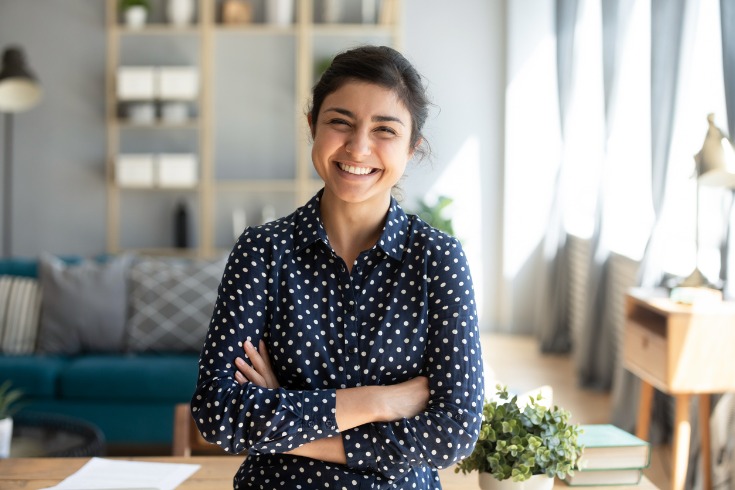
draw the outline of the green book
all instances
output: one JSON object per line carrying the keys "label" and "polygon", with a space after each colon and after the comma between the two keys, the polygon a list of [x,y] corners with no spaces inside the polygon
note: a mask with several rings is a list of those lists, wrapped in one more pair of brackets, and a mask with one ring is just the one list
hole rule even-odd
{"label": "green book", "polygon": [[638,469],[649,467],[652,448],[649,443],[611,424],[590,424],[581,426],[582,432],[577,441],[585,447],[579,460],[579,468],[582,473],[592,470],[605,470]]}

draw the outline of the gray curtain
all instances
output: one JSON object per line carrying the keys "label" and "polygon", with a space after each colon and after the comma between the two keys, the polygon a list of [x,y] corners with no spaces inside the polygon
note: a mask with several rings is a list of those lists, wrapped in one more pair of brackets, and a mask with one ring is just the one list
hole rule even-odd
{"label": "gray curtain", "polygon": [[[543,252],[540,283],[542,289],[539,295],[541,303],[537,309],[536,334],[543,352],[569,352],[571,345],[568,316],[568,257],[566,253],[566,235],[564,227],[563,190],[564,159],[562,149],[562,157],[555,177],[554,192],[547,229],[544,235]],[[574,36],[578,9],[578,0],[556,0],[557,68],[557,79],[560,125],[563,143],[570,97],[572,88]]]}
{"label": "gray curtain", "polygon": [[[665,195],[665,186],[674,119],[682,39],[684,39],[684,17],[687,0],[651,0],[651,80],[652,192],[654,215],[654,225],[641,263],[638,284],[645,287],[655,287],[661,285],[662,271],[656,260],[657,245],[661,239],[658,226]],[[640,384],[637,378],[619,366],[613,393],[613,423],[629,431],[634,431],[639,397]],[[652,440],[658,440],[664,434],[669,433],[668,427],[664,426],[669,421],[670,404],[657,393],[654,409],[655,413],[651,418]]]}
{"label": "gray curtain", "polygon": [[[591,250],[588,277],[588,300],[585,312],[584,332],[581,333],[578,370],[581,384],[586,387],[597,389],[608,389],[612,386],[615,364],[615,335],[613,319],[609,312],[608,276],[610,252],[607,246],[603,218],[606,201],[604,180],[606,173],[603,167],[597,187],[597,201],[595,211],[595,229],[590,241]],[[617,96],[619,53],[626,31],[633,5],[632,0],[602,0],[602,28],[603,38],[602,49],[606,142],[610,135],[614,124],[613,117]]]}

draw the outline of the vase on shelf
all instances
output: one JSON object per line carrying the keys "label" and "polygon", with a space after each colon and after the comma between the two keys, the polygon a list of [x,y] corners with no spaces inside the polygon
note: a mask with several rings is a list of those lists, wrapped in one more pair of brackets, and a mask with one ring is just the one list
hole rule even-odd
{"label": "vase on shelf", "polygon": [[126,8],[123,12],[125,23],[126,26],[132,29],[139,29],[145,26],[147,18],[147,9],[142,6],[132,6]]}
{"label": "vase on shelf", "polygon": [[341,10],[342,0],[322,0],[322,13],[321,17],[323,22],[329,24],[336,23],[340,22],[341,14]]}
{"label": "vase on shelf", "polygon": [[292,0],[266,0],[265,9],[265,17],[267,23],[280,26],[287,26],[293,23],[294,4]]}
{"label": "vase on shelf", "polygon": [[363,24],[375,24],[377,21],[377,0],[362,0],[361,5],[361,18]]}
{"label": "vase on shelf", "polygon": [[195,7],[194,0],[168,0],[166,8],[166,12],[168,20],[171,24],[177,27],[183,27],[191,25],[194,19]]}

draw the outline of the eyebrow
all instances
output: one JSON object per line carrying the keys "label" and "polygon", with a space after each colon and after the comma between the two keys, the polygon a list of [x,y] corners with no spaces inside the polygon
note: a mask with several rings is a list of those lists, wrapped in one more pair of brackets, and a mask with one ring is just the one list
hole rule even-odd
{"label": "eyebrow", "polygon": [[[376,115],[371,118],[371,121],[376,122],[396,122],[404,126],[405,125],[402,120],[394,116]],[[337,107],[332,108],[328,108],[323,112],[336,112],[351,118],[356,119],[355,115],[349,110]]]}

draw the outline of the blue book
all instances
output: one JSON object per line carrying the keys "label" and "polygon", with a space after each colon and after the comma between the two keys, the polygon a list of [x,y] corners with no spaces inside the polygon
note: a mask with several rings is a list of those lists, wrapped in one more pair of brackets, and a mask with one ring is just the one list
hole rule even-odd
{"label": "blue book", "polygon": [[651,447],[649,443],[611,424],[589,424],[580,426],[583,431],[578,438],[578,442],[585,447],[579,460],[579,467],[582,472],[595,470],[639,469],[649,467],[651,455]]}

